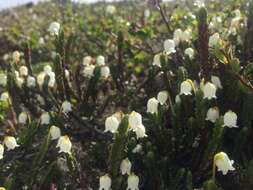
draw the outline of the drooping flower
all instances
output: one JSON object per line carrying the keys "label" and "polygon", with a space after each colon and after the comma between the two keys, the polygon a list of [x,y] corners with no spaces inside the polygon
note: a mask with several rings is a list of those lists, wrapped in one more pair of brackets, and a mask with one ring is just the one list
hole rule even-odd
{"label": "drooping flower", "polygon": [[96,62],[98,66],[104,66],[105,64],[105,57],[101,55],[97,57]]}
{"label": "drooping flower", "polygon": [[50,122],[50,116],[48,112],[43,112],[45,113],[42,113],[41,117],[40,115],[41,125],[48,125]]}
{"label": "drooping flower", "polygon": [[112,5],[107,5],[106,8],[106,13],[110,14],[114,14],[116,11],[116,7]]}
{"label": "drooping flower", "polygon": [[92,58],[91,56],[85,56],[83,59],[83,64],[82,62],[83,66],[87,66],[91,64]]}
{"label": "drooping flower", "polygon": [[66,153],[71,154],[71,150],[72,144],[68,136],[66,134],[65,136],[61,136],[58,140],[58,142],[56,148],[60,147],[58,148],[60,148],[59,153],[63,152]]}
{"label": "drooping flower", "polygon": [[217,76],[211,76],[211,80],[212,82],[216,87],[217,88],[223,89],[221,88],[223,88],[221,84],[220,78]]}
{"label": "drooping flower", "polygon": [[54,140],[55,140],[61,137],[61,132],[60,128],[53,125],[50,127],[50,131],[51,139]]}
{"label": "drooping flower", "polygon": [[11,150],[15,149],[16,147],[20,147],[19,146],[16,141],[15,137],[11,136],[5,136],[4,139],[4,141],[3,141],[5,145],[6,146],[8,151]]}
{"label": "drooping flower", "polygon": [[233,171],[236,169],[233,166],[234,161],[229,159],[228,155],[226,153],[222,152],[218,153],[214,156],[214,163],[215,165],[218,169],[218,171],[221,171],[223,175],[225,175],[229,172],[227,171]]}
{"label": "drooping flower", "polygon": [[207,98],[209,100],[213,98],[216,98],[216,87],[213,83],[209,82],[207,82],[204,86],[203,88],[204,98]]}
{"label": "drooping flower", "polygon": [[138,126],[137,126],[135,130],[134,131],[136,134],[137,139],[146,137],[147,135],[146,136],[146,131],[144,125],[142,124]]}
{"label": "drooping flower", "polygon": [[107,79],[110,75],[110,68],[108,66],[105,66],[101,67],[101,77],[105,79]]}
{"label": "drooping flower", "polygon": [[30,76],[28,76],[27,79],[27,87],[31,88],[36,86],[36,79],[34,77]]}
{"label": "drooping flower", "polygon": [[161,61],[160,60],[161,54],[159,54],[161,53],[157,54],[154,56],[152,65],[154,66],[161,67]]}
{"label": "drooping flower", "polygon": [[94,65],[88,65],[83,69],[83,73],[82,71],[84,77],[90,78],[93,77],[94,73],[95,67]]}
{"label": "drooping flower", "polygon": [[12,55],[12,57],[14,61],[15,62],[19,62],[20,58],[20,52],[18,51],[14,51]]}
{"label": "drooping flower", "polygon": [[0,85],[2,86],[6,86],[7,82],[7,78],[6,74],[2,73],[0,73]]}
{"label": "drooping flower", "polygon": [[6,101],[10,100],[9,99],[9,93],[7,92],[3,92],[1,95],[0,100],[5,102]]}
{"label": "drooping flower", "polygon": [[53,88],[55,84],[56,80],[55,77],[55,73],[53,72],[49,72],[48,74],[49,78],[48,87]]}
{"label": "drooping flower", "polygon": [[28,118],[28,114],[25,112],[21,112],[18,117],[18,122],[21,124],[26,124]]}
{"label": "drooping flower", "polygon": [[166,91],[160,91],[157,96],[157,99],[161,105],[164,105],[166,102],[168,98],[168,92]]}
{"label": "drooping flower", "polygon": [[216,107],[211,107],[213,108],[209,108],[207,112],[206,119],[207,120],[213,123],[217,122],[216,121],[219,117],[219,109]]}
{"label": "drooping flower", "polygon": [[141,114],[137,113],[139,112],[132,111],[131,114],[130,114],[128,119],[130,127],[132,130],[135,130],[138,126],[142,125],[142,118]]}
{"label": "drooping flower", "polygon": [[193,86],[191,82],[189,81],[191,80],[186,80],[182,82],[180,86],[180,95],[183,95],[181,94],[186,95],[191,95],[192,94]]}
{"label": "drooping flower", "polygon": [[99,190],[111,190],[111,186],[112,182],[111,177],[110,179],[109,175],[106,174],[106,175],[100,177],[99,182]]}
{"label": "drooping flower", "polygon": [[136,146],[132,151],[132,153],[140,153],[142,150],[142,145],[141,144],[137,144]]}
{"label": "drooping flower", "polygon": [[128,183],[127,190],[139,190],[139,177],[134,174],[132,174],[128,176]]}
{"label": "drooping flower", "polygon": [[175,48],[175,44],[174,40],[170,39],[168,39],[164,41],[164,50],[166,55],[169,55],[176,52]]}
{"label": "drooping flower", "polygon": [[27,67],[23,65],[23,67],[22,65],[19,69],[19,72],[21,76],[27,76],[28,74],[28,68]]}
{"label": "drooping flower", "polygon": [[70,102],[66,100],[62,103],[62,111],[66,113],[68,113],[72,111],[72,106]]}
{"label": "drooping flower", "polygon": [[60,24],[57,22],[52,22],[49,26],[48,31],[49,31],[51,35],[55,35],[58,36],[59,34],[60,28]]}
{"label": "drooping flower", "polygon": [[120,170],[122,175],[125,175],[126,174],[130,175],[131,171],[132,164],[131,163],[127,157],[126,159],[122,160],[121,164],[120,165]]}
{"label": "drooping flower", "polygon": [[[4,149],[4,147],[1,143],[0,145],[0,160],[3,159]],[[1,189],[0,188],[0,190],[1,190]]]}
{"label": "drooping flower", "polygon": [[111,133],[115,133],[117,131],[119,124],[119,122],[117,118],[113,115],[111,116],[106,118],[105,123],[105,132],[110,131]]}
{"label": "drooping flower", "polygon": [[47,64],[47,66],[46,64],[43,68],[43,70],[48,76],[52,71],[52,67],[51,66]]}
{"label": "drooping flower", "polygon": [[238,128],[237,121],[237,114],[234,112],[230,110],[226,112],[224,116],[224,126],[226,126],[230,128],[234,127],[237,128]]}
{"label": "drooping flower", "polygon": [[189,48],[185,49],[184,53],[191,59],[193,59],[194,55],[194,50],[192,48]]}
{"label": "drooping flower", "polygon": [[158,113],[158,107],[159,101],[154,97],[152,98],[150,98],[147,103],[147,113],[156,114]]}

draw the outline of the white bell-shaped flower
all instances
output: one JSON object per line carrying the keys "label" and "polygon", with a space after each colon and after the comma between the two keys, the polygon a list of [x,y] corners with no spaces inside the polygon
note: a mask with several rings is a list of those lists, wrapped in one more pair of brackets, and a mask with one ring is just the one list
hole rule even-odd
{"label": "white bell-shaped flower", "polygon": [[55,77],[55,73],[53,72],[49,72],[48,74],[49,78],[48,87],[53,88],[55,84],[56,80]]}
{"label": "white bell-shaped flower", "polygon": [[219,33],[217,33],[213,34],[213,35],[209,37],[209,47],[214,47],[218,45],[219,45],[220,41],[220,37]]}
{"label": "white bell-shaped flower", "polygon": [[222,152],[218,153],[214,156],[214,163],[215,165],[218,169],[218,171],[221,171],[223,175],[225,175],[229,172],[227,171],[233,171],[236,169],[233,166],[234,161],[229,159],[228,155],[226,153]]}
{"label": "white bell-shaped flower", "polygon": [[61,137],[61,132],[60,128],[53,125],[50,127],[50,135],[52,140],[55,140]]}
{"label": "white bell-shaped flower", "polygon": [[40,72],[37,76],[37,82],[40,87],[42,87],[42,86],[44,83],[46,74],[44,73],[46,72]]}
{"label": "white bell-shaped flower", "polygon": [[66,113],[68,113],[72,111],[72,106],[70,102],[66,100],[62,103],[62,111]]}
{"label": "white bell-shaped flower", "polygon": [[36,79],[34,77],[30,76],[28,76],[27,79],[27,87],[31,88],[36,86]]}
{"label": "white bell-shaped flower", "polygon": [[142,125],[142,118],[141,114],[137,113],[139,112],[132,111],[130,115],[129,116],[128,120],[131,130],[135,130],[138,126]]}
{"label": "white bell-shaped flower", "polygon": [[28,74],[28,68],[25,66],[21,66],[19,69],[20,76],[27,76]]}
{"label": "white bell-shaped flower", "polygon": [[158,113],[158,107],[159,101],[154,97],[152,98],[150,98],[147,103],[147,113],[156,114]]}
{"label": "white bell-shaped flower", "polygon": [[131,163],[127,157],[126,159],[122,160],[121,164],[120,165],[120,170],[122,175],[125,175],[126,174],[130,175],[131,171],[132,164]]}
{"label": "white bell-shaped flower", "polygon": [[4,149],[4,147],[1,143],[0,145],[0,160],[3,159]]}
{"label": "white bell-shaped flower", "polygon": [[224,116],[224,126],[226,126],[230,128],[234,127],[237,128],[238,128],[237,121],[237,114],[234,112],[230,110],[226,112]]}
{"label": "white bell-shaped flower", "polygon": [[18,145],[15,138],[11,136],[6,136],[4,137],[4,141],[3,141],[5,146],[6,146],[8,151],[11,150],[15,149],[15,148],[20,146]]}
{"label": "white bell-shaped flower", "polygon": [[43,70],[48,76],[52,71],[52,67],[51,66],[47,64],[47,66],[46,64],[43,68]]}
{"label": "white bell-shaped flower", "polygon": [[139,177],[134,174],[132,174],[128,176],[128,183],[127,190],[139,190]]}
{"label": "white bell-shaped flower", "polygon": [[223,89],[221,88],[223,88],[221,84],[220,78],[217,76],[211,76],[211,81],[216,87],[217,88]]}
{"label": "white bell-shaped flower", "polygon": [[182,82],[180,86],[180,95],[191,95],[192,94],[193,86],[191,82],[189,81],[191,80],[186,80]]}
{"label": "white bell-shaped flower", "polygon": [[142,124],[138,126],[137,126],[135,130],[134,131],[136,134],[137,139],[147,137],[145,128],[143,124]]}
{"label": "white bell-shaped flower", "polygon": [[84,77],[90,78],[94,76],[94,74],[95,66],[93,65],[88,65],[83,69],[83,73],[82,71]]}
{"label": "white bell-shaped flower", "polygon": [[90,56],[85,56],[83,59],[83,63],[82,61],[83,66],[87,66],[91,64],[92,60],[92,57]]}
{"label": "white bell-shaped flower", "polygon": [[157,54],[154,56],[152,65],[154,66],[161,67],[161,61],[160,60],[161,54],[159,54],[161,53]]}
{"label": "white bell-shaped flower", "polygon": [[164,50],[167,55],[169,55],[176,52],[175,48],[175,44],[174,40],[170,39],[168,39],[164,41]]}
{"label": "white bell-shaped flower", "polygon": [[179,104],[180,102],[181,104],[181,101],[180,94],[177,94],[175,98],[175,102]]}
{"label": "white bell-shaped flower", "polygon": [[0,100],[5,102],[9,100],[9,93],[7,92],[3,92],[1,95]]}
{"label": "white bell-shaped flower", "polygon": [[72,144],[68,136],[66,134],[65,136],[61,136],[58,140],[58,142],[56,148],[60,147],[58,148],[60,148],[59,153],[63,152],[66,153],[71,154],[71,150]]}
{"label": "white bell-shaped flower", "polygon": [[48,125],[50,122],[50,116],[48,112],[46,112],[42,113],[42,115],[40,117],[41,125]]}
{"label": "white bell-shaped flower", "polygon": [[204,86],[203,88],[204,98],[207,98],[209,100],[213,98],[216,98],[216,87],[213,83],[207,82]]}
{"label": "white bell-shaped flower", "polygon": [[117,118],[113,115],[111,116],[106,118],[105,123],[105,132],[110,131],[112,133],[118,132],[117,131],[118,127],[120,123],[119,122]]}
{"label": "white bell-shaped flower", "polygon": [[98,66],[104,66],[105,64],[105,57],[101,55],[97,57],[96,62]]}
{"label": "white bell-shaped flower", "polygon": [[190,59],[193,59],[194,55],[194,50],[191,48],[187,48],[187,50],[186,48],[184,52],[186,56],[187,55]]}
{"label": "white bell-shaped flower", "polygon": [[58,22],[52,22],[49,27],[48,30],[49,31],[51,35],[59,35],[60,25]]}
{"label": "white bell-shaped flower", "polygon": [[109,175],[103,175],[105,176],[101,176],[99,180],[99,190],[111,190],[111,186],[112,182],[111,177],[110,179]]}
{"label": "white bell-shaped flower", "polygon": [[18,122],[21,124],[26,124],[28,118],[28,114],[25,112],[21,112],[18,117]]}
{"label": "white bell-shaped flower", "polygon": [[166,91],[160,91],[157,96],[157,99],[161,105],[164,105],[166,102],[168,98],[168,92]]}
{"label": "white bell-shaped flower", "polygon": [[0,73],[0,85],[2,86],[6,86],[7,82],[7,78],[6,74],[2,73]]}
{"label": "white bell-shaped flower", "polygon": [[182,38],[183,32],[180,28],[178,29],[176,29],[173,34],[173,39],[176,45],[178,45]]}
{"label": "white bell-shaped flower", "polygon": [[209,108],[207,112],[206,119],[207,120],[213,123],[217,122],[216,121],[219,117],[219,109],[216,107],[211,107],[213,108]]}
{"label": "white bell-shaped flower", "polygon": [[106,13],[110,14],[114,14],[116,11],[116,7],[113,5],[107,5],[106,8]]}
{"label": "white bell-shaped flower", "polygon": [[110,68],[108,66],[104,66],[102,67],[101,68],[101,72],[100,70],[101,74],[101,77],[105,79],[107,79],[110,75]]}
{"label": "white bell-shaped flower", "polygon": [[190,40],[192,36],[192,35],[191,31],[187,29],[188,30],[185,30],[182,34],[181,41],[186,41],[186,42],[190,41]]}
{"label": "white bell-shaped flower", "polygon": [[15,51],[12,53],[12,57],[14,61],[15,62],[19,62],[20,58],[20,56],[21,56],[19,51]]}

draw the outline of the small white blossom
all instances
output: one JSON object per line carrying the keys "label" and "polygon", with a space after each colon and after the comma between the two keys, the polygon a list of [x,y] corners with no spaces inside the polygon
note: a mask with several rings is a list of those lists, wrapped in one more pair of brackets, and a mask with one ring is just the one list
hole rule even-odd
{"label": "small white blossom", "polygon": [[83,59],[83,63],[82,61],[83,66],[87,66],[91,64],[92,58],[91,56],[85,56]]}
{"label": "small white blossom", "polygon": [[237,121],[237,114],[234,112],[230,110],[226,112],[224,116],[224,126],[226,126],[230,128],[234,127],[237,128],[238,128]]}
{"label": "small white blossom", "polygon": [[1,143],[0,145],[0,160],[3,159],[4,149],[4,147]]}
{"label": "small white blossom", "polygon": [[185,49],[184,53],[191,59],[193,59],[194,55],[194,50],[192,48],[189,48]]}
{"label": "small white blossom", "polygon": [[120,170],[122,175],[125,175],[126,174],[130,175],[131,171],[132,164],[131,163],[127,157],[126,159],[122,160],[121,164],[120,165]]}
{"label": "small white blossom", "polygon": [[112,182],[111,178],[107,175],[103,175],[105,176],[101,176],[99,180],[99,190],[111,190],[111,186]]}
{"label": "small white blossom", "polygon": [[19,72],[21,76],[27,76],[28,74],[28,68],[26,66],[22,66],[19,68]]}
{"label": "small white blossom", "polygon": [[221,84],[220,78],[217,76],[211,76],[211,80],[212,82],[216,87],[217,88],[223,89],[221,88],[223,88]]}
{"label": "small white blossom", "polygon": [[205,0],[195,0],[194,3],[194,5],[198,7],[198,8],[205,7]]}
{"label": "small white blossom", "polygon": [[19,62],[20,58],[20,54],[19,51],[14,51],[12,55],[12,57],[14,61],[15,62]]}
{"label": "small white blossom", "polygon": [[103,68],[102,66],[100,71],[101,73],[101,77],[105,79],[107,79],[110,75],[110,68],[107,66],[103,66]]}
{"label": "small white blossom", "polygon": [[159,54],[161,53],[157,54],[154,56],[152,65],[154,66],[161,67],[161,61],[160,60],[161,54]]}
{"label": "small white blossom", "polygon": [[142,125],[142,118],[141,114],[137,113],[139,112],[132,111],[130,115],[129,116],[128,121],[131,129],[134,130],[139,126]]}
{"label": "small white blossom", "polygon": [[3,92],[1,95],[0,100],[3,101],[8,101],[9,100],[9,96],[8,92]]}
{"label": "small white blossom", "polygon": [[83,72],[83,76],[89,78],[93,77],[94,76],[94,72],[95,66],[93,65],[88,65],[84,68]]}
{"label": "small white blossom", "polygon": [[44,74],[45,72],[48,76],[52,71],[52,67],[49,65],[45,65],[43,68]]}
{"label": "small white blossom", "polygon": [[27,79],[27,87],[31,88],[36,86],[36,79],[34,77],[30,76],[28,76]]}
{"label": "small white blossom", "polygon": [[52,22],[49,27],[48,30],[49,31],[51,35],[57,35],[55,36],[59,35],[60,25],[58,22]]}
{"label": "small white blossom", "polygon": [[168,39],[164,41],[164,50],[167,55],[169,55],[176,52],[175,48],[175,44],[174,40]]}
{"label": "small white blossom", "polygon": [[147,113],[156,114],[158,113],[158,107],[159,101],[154,97],[152,98],[150,98],[147,103]]}
{"label": "small white blossom", "polygon": [[21,112],[18,117],[18,122],[21,124],[26,124],[28,118],[28,114],[25,112]]}
{"label": "small white blossom", "polygon": [[181,94],[186,95],[191,95],[192,94],[193,86],[189,80],[186,80],[182,82],[180,86],[180,95],[183,95]]}
{"label": "small white blossom", "polygon": [[43,112],[45,113],[42,113],[41,117],[40,115],[41,125],[48,125],[50,122],[50,116],[48,112]]}
{"label": "small white blossom", "polygon": [[55,140],[61,137],[61,132],[60,128],[53,125],[50,127],[50,135],[52,140]]}
{"label": "small white blossom", "polygon": [[204,86],[203,88],[204,98],[207,98],[209,100],[213,98],[216,98],[216,87],[213,83],[207,82]]}
{"label": "small white blossom", "polygon": [[164,105],[166,102],[168,98],[168,92],[166,91],[160,91],[157,96],[157,99],[161,105]]}
{"label": "small white blossom", "polygon": [[215,122],[219,117],[219,109],[216,107],[212,107],[214,108],[209,108],[207,112],[206,119],[207,120],[213,122],[211,123],[215,123]]}
{"label": "small white blossom", "polygon": [[7,148],[8,151],[11,150],[15,149],[16,147],[20,147],[19,146],[17,143],[15,138],[11,136],[5,136],[4,139],[4,143]]}
{"label": "small white blossom", "polygon": [[135,130],[134,131],[136,134],[137,139],[146,137],[147,135],[146,136],[146,131],[144,125],[142,124],[138,126],[137,126]]}
{"label": "small white blossom", "polygon": [[134,174],[132,174],[128,176],[128,183],[127,190],[139,190],[139,177]]}
{"label": "small white blossom", "polygon": [[119,122],[117,118],[113,115],[114,116],[107,117],[105,121],[105,132],[109,131],[113,133],[115,133],[117,131],[119,124]]}
{"label": "small white blossom", "polygon": [[116,11],[116,7],[112,5],[107,5],[106,8],[106,13],[110,14],[114,14]]}
{"label": "small white blossom", "polygon": [[234,161],[229,159],[228,155],[226,153],[222,152],[218,153],[214,156],[214,163],[216,167],[217,165],[218,171],[221,171],[223,175],[225,175],[229,172],[227,171],[233,171],[236,169],[233,166]]}
{"label": "small white blossom", "polygon": [[70,102],[68,101],[64,101],[62,104],[62,111],[66,113],[68,113],[72,111],[72,106]]}
{"label": "small white blossom", "polygon": [[2,86],[6,86],[7,82],[7,77],[4,73],[0,73],[0,85]]}
{"label": "small white blossom", "polygon": [[56,148],[60,147],[58,148],[60,148],[59,153],[63,152],[66,153],[71,154],[71,150],[72,144],[68,136],[66,134],[65,136],[61,136],[58,140],[58,142]]}
{"label": "small white blossom", "polygon": [[46,74],[44,73],[46,72],[40,72],[37,76],[37,82],[40,87],[42,87],[44,83]]}
{"label": "small white blossom", "polygon": [[97,57],[96,62],[98,66],[104,66],[105,64],[105,60],[104,56],[101,55]]}
{"label": "small white blossom", "polygon": [[142,145],[141,144],[137,144],[136,146],[132,151],[132,153],[140,153],[142,150]]}
{"label": "small white blossom", "polygon": [[181,101],[180,94],[177,94],[175,98],[175,102],[179,104],[180,102],[181,104]]}

